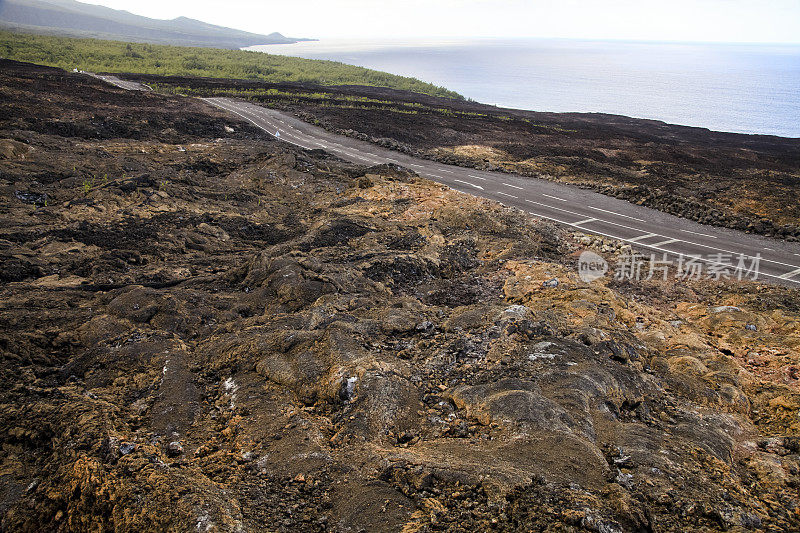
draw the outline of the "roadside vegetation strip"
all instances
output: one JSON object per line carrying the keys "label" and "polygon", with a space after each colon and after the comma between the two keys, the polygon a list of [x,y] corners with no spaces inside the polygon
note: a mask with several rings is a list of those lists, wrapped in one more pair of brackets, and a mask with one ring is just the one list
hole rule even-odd
{"label": "roadside vegetation strip", "polygon": [[245,89],[233,87],[194,87],[180,84],[180,77],[174,82],[167,78],[150,84],[154,91],[166,94],[186,95],[206,98],[213,97],[222,97],[242,99],[262,104],[301,105],[312,105],[318,108],[374,111],[376,110],[407,115],[425,114],[476,120],[486,119],[489,115],[472,111],[454,110],[443,107],[426,105],[418,102],[395,101],[341,93],[334,90],[323,92],[319,90],[287,90],[275,88],[249,88]]}
{"label": "roadside vegetation strip", "polygon": [[358,85],[384,87],[461,100],[462,96],[452,91],[415,79],[332,61],[303,59],[251,51],[160,45],[38,35],[4,31],[0,31],[0,57],[72,70],[73,68],[94,72],[130,73],[194,76],[235,79],[258,80],[269,82],[299,82],[323,85]]}

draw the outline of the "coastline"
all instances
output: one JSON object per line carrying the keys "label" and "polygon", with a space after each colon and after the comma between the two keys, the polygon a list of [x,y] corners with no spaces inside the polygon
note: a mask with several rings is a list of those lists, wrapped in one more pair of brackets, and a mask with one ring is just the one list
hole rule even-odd
{"label": "coastline", "polygon": [[[800,106],[793,97],[800,82],[800,47],[795,45],[755,45],[716,43],[659,43],[628,41],[583,41],[564,39],[497,40],[487,39],[368,40],[322,39],[312,43],[300,43],[276,48],[269,44],[245,49],[312,59],[327,59],[425,80],[481,102],[505,108],[548,112],[605,113],[731,133],[800,138]],[[765,69],[778,69],[785,81],[773,87],[762,86],[755,61],[766,64]],[[606,66],[598,72],[597,65]]]}

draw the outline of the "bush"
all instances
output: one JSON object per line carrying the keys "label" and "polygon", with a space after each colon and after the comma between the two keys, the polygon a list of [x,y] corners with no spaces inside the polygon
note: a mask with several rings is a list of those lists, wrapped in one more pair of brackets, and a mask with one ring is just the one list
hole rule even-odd
{"label": "bush", "polygon": [[332,61],[313,60],[268,54],[263,52],[160,45],[37,35],[4,31],[0,31],[0,56],[9,59],[58,67],[68,70],[75,68],[92,72],[131,73],[166,75],[190,75],[216,78],[255,79],[270,82],[307,82],[323,85],[364,85],[385,87],[456,99],[464,99],[457,93],[419,80]]}

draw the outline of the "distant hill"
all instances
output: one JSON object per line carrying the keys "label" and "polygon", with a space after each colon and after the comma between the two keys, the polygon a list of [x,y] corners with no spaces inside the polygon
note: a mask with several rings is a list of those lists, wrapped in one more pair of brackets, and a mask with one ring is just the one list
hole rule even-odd
{"label": "distant hill", "polygon": [[95,38],[149,43],[238,49],[247,46],[263,44],[287,44],[309,39],[288,38],[278,33],[261,35],[210,24],[181,16],[171,20],[158,20],[132,14],[126,11],[82,3],[72,0],[0,0],[0,28],[13,29],[42,34]]}

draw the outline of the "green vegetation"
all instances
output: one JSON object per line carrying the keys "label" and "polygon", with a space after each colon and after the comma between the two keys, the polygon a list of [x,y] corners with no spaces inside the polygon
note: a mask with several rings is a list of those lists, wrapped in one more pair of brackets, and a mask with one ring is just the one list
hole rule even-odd
{"label": "green vegetation", "polygon": [[[149,85],[157,92],[171,94],[187,95],[201,97],[228,97],[244,99],[263,104],[269,105],[277,103],[290,104],[310,104],[316,107],[327,108],[372,110],[378,109],[388,112],[413,115],[422,114],[437,114],[450,117],[459,117],[469,119],[488,118],[488,114],[466,111],[458,111],[446,108],[432,107],[416,102],[393,101],[353,95],[335,93],[282,90],[273,88],[255,89],[191,87],[174,84],[153,83]],[[502,115],[499,119],[509,121],[514,119]]]}
{"label": "green vegetation", "polygon": [[363,85],[385,87],[456,99],[464,99],[460,94],[413,78],[405,77],[331,61],[311,60],[267,54],[262,52],[130,43],[111,41],[48,36],[0,31],[0,57],[57,67],[69,70],[74,68],[95,72],[134,73],[262,80],[268,82],[304,82],[322,85]]}

